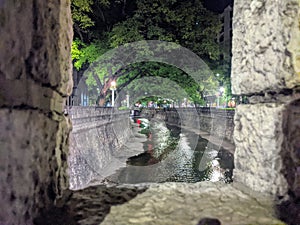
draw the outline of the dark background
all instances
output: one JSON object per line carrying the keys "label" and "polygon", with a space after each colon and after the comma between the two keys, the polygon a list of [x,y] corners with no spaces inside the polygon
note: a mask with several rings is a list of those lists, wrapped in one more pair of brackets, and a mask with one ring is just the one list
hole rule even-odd
{"label": "dark background", "polygon": [[212,11],[221,13],[227,6],[231,4],[231,5],[233,4],[233,0],[204,0],[204,6],[208,9]]}

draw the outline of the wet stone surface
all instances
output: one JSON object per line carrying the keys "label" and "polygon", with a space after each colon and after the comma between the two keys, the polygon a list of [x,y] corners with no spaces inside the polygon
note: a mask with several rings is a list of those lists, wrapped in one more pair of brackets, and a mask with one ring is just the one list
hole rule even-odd
{"label": "wet stone surface", "polygon": [[274,212],[271,198],[260,193],[249,192],[245,187],[238,184],[226,184],[218,182],[200,182],[195,184],[179,183],[168,183],[153,185],[146,191],[130,201],[122,205],[112,207],[110,212],[101,224],[106,225],[120,225],[137,224],[154,225],[158,224],[169,225],[196,225],[202,218],[213,218],[217,219],[224,225],[260,225],[281,225],[285,224],[274,217]]}
{"label": "wet stone surface", "polygon": [[155,121],[151,120],[147,141],[144,142],[144,152],[128,158],[126,167],[119,168],[116,173],[106,178],[110,181],[117,184],[159,183],[164,182],[185,182],[192,183],[202,181],[222,181],[226,183],[232,182],[233,159],[233,155],[228,151],[210,143],[206,140],[200,137],[197,133],[175,126],[168,125],[162,121]]}

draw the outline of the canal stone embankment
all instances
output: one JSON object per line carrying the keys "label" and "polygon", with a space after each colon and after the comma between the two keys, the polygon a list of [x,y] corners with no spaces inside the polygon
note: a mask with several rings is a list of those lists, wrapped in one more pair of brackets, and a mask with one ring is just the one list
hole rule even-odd
{"label": "canal stone embankment", "polygon": [[69,163],[70,189],[80,189],[88,186],[95,179],[100,180],[105,178],[105,174],[103,172],[107,166],[111,163],[114,158],[114,155],[118,149],[126,143],[130,137],[132,130],[129,117],[129,111],[119,111],[113,108],[78,107],[71,107],[68,111],[73,127],[70,137],[70,147],[68,163]]}
{"label": "canal stone embankment", "polygon": [[235,111],[233,110],[220,109],[210,108],[200,108],[173,108],[166,110],[147,109],[143,109],[141,115],[150,118],[154,118],[164,120],[166,123],[179,126],[189,130],[194,131],[198,133],[205,138],[208,134],[216,138],[223,140],[232,144],[234,144],[233,136],[234,124],[234,119]]}
{"label": "canal stone embankment", "polygon": [[[129,111],[120,111],[114,108],[77,107],[73,107],[66,110],[69,115],[73,126],[70,136],[70,149],[68,161],[69,166],[68,170],[70,178],[70,188],[76,190],[100,183],[120,168],[126,166],[126,160],[130,157],[142,153],[144,150],[142,142],[146,140],[146,136],[139,134],[130,122]],[[234,113],[228,113],[223,110],[199,110],[193,109],[181,109],[169,111],[155,111],[155,119],[162,119],[170,124],[185,127],[192,130],[197,135],[200,127],[208,134],[213,131],[213,136],[222,140],[227,133],[226,141],[232,137],[233,123],[233,117]],[[142,115],[150,117],[154,110],[143,110]],[[127,146],[131,144],[135,146]]]}

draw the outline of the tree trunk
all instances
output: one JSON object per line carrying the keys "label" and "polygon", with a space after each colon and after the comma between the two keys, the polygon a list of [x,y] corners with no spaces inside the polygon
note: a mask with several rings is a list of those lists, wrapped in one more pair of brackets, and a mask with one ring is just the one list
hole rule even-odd
{"label": "tree trunk", "polygon": [[98,106],[103,107],[105,106],[106,100],[105,96],[99,96],[98,101]]}

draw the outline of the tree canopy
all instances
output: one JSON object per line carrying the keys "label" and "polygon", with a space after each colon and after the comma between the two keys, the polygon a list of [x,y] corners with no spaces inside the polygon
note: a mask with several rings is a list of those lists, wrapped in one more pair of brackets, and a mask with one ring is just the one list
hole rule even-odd
{"label": "tree canopy", "polygon": [[[218,66],[218,58],[220,54],[220,50],[216,38],[221,27],[217,15],[205,9],[200,0],[137,0],[133,1],[119,0],[72,0],[72,14],[74,22],[74,29],[75,33],[72,48],[72,58],[74,63],[74,67],[78,70],[82,69],[83,65],[90,64],[96,61],[99,56],[112,49],[124,44],[144,40],[157,40],[173,42],[191,50],[210,65],[214,65],[214,70],[221,70]],[[117,78],[118,86],[121,89],[134,80],[146,76],[154,76],[166,78],[175,82],[188,93],[190,98],[195,102],[200,103],[206,90],[211,90],[218,85],[216,79],[212,76],[207,78],[202,84],[196,82],[183,71],[173,66],[155,62],[139,62],[116,71],[109,69],[98,68],[92,73],[87,74],[86,80],[91,92],[96,93],[102,98],[101,104],[103,104],[108,93],[111,81]]]}

